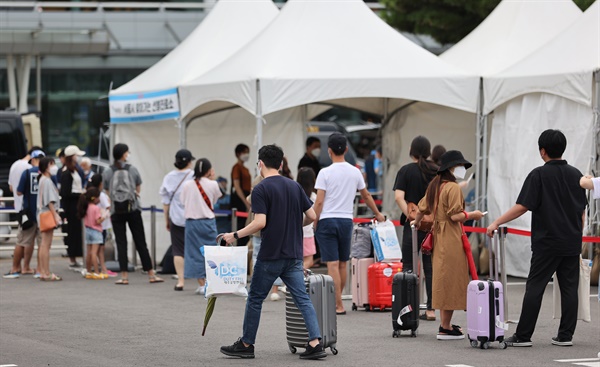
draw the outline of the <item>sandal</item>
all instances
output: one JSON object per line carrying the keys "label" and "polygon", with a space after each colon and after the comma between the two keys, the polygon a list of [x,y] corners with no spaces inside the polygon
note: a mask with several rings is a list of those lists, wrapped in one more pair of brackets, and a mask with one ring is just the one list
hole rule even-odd
{"label": "sandal", "polygon": [[56,275],[57,274],[52,273],[51,275],[46,277],[42,276],[40,278],[41,281],[62,281],[62,279],[61,277]]}
{"label": "sandal", "polygon": [[437,335],[437,339],[440,340],[455,340],[464,339],[464,334],[458,329],[454,327],[456,325],[452,325],[452,330],[442,328],[440,325],[439,330],[439,331]]}
{"label": "sandal", "polygon": [[152,283],[160,283],[165,281],[161,278],[155,275],[151,275],[150,277],[149,275],[149,282]]}
{"label": "sandal", "polygon": [[115,284],[120,285],[127,285],[129,284],[128,279],[124,278],[121,279],[115,282]]}

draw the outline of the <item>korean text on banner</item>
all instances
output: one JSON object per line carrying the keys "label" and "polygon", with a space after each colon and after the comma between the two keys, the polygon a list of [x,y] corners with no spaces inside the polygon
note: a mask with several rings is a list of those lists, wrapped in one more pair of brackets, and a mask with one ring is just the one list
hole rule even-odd
{"label": "korean text on banner", "polygon": [[232,247],[216,246],[203,246],[206,270],[206,284],[205,297],[207,297],[230,294],[246,297],[248,295],[246,287],[247,283],[247,260],[248,250],[247,246]]}
{"label": "korean text on banner", "polygon": [[170,119],[175,119],[180,117],[179,102],[176,88],[166,90],[143,93],[130,94],[126,95],[117,95],[109,96],[109,102],[110,120],[112,124],[143,122]]}
{"label": "korean text on banner", "polygon": [[371,234],[373,244],[378,261],[385,261],[400,260],[402,257],[402,253],[394,225],[389,219],[382,223],[375,222]]}

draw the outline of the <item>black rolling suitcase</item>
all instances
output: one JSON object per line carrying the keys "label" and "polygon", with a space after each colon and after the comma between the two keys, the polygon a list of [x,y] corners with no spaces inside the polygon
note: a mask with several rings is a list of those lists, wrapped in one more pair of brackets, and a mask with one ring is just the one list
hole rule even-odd
{"label": "black rolling suitcase", "polygon": [[[419,324],[419,285],[418,270],[417,272],[409,271],[395,274],[392,285],[392,315],[393,337],[399,337],[402,331],[411,330],[411,337],[416,337]],[[414,269],[420,268],[417,243],[417,230],[412,227],[412,236],[413,258]]]}
{"label": "black rolling suitcase", "polygon": [[[307,291],[315,309],[321,331],[323,348],[329,348],[335,356],[338,352],[336,348],[337,338],[337,324],[335,306],[335,292],[333,280],[330,276],[317,274],[318,275],[308,275],[305,280]],[[306,348],[308,340],[308,333],[301,313],[296,306],[293,300],[291,293],[286,292],[286,337],[289,349],[292,353],[296,353],[297,348]]]}

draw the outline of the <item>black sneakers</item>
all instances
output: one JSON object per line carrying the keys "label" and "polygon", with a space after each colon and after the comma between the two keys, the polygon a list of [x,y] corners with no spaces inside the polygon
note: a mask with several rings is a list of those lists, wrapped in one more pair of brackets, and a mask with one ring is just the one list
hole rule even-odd
{"label": "black sneakers", "polygon": [[305,352],[301,353],[299,356],[300,359],[312,359],[312,360],[324,358],[328,355],[325,351],[324,352],[321,342],[314,347],[311,347],[309,343],[307,346]]}
{"label": "black sneakers", "polygon": [[519,339],[516,334],[513,334],[513,335],[503,340],[508,346],[515,347],[532,347],[533,345],[532,341],[531,340],[527,340]]}
{"label": "black sneakers", "polygon": [[233,357],[246,358],[255,358],[254,351],[254,346],[250,344],[247,348],[243,343],[240,337],[239,339],[230,346],[222,346],[220,349],[221,353],[225,354],[225,355]]}
{"label": "black sneakers", "polygon": [[553,345],[562,346],[573,346],[573,344],[572,340],[568,339],[562,339],[557,336],[552,338],[552,343]]}

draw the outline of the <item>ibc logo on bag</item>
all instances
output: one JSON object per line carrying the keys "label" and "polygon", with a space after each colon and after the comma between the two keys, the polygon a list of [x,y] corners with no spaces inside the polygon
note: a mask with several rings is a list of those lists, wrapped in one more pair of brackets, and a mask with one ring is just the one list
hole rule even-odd
{"label": "ibc logo on bag", "polygon": [[214,270],[216,275],[223,280],[224,283],[229,284],[236,284],[245,282],[242,276],[246,275],[246,270],[245,266],[235,263],[226,262],[222,262],[217,265],[214,261],[208,260],[207,262],[210,268]]}

